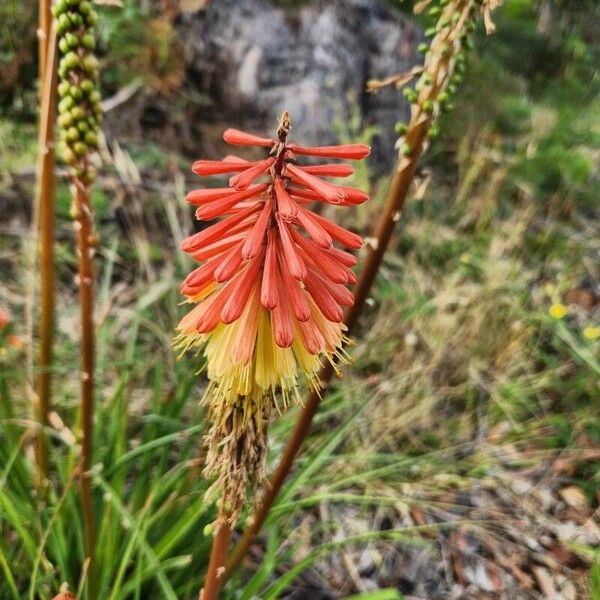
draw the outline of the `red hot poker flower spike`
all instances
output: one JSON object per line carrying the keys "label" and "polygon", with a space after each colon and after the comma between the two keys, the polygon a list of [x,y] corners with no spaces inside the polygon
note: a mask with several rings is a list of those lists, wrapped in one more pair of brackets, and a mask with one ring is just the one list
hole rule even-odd
{"label": "red hot poker flower spike", "polygon": [[[289,115],[284,113],[275,140],[232,129],[226,130],[222,138],[231,145],[258,147],[266,154],[254,163],[230,154],[221,161],[198,160],[191,169],[200,176],[232,174],[228,187],[200,189],[189,192],[185,201],[198,207],[195,215],[201,220],[220,220],[183,241],[180,248],[202,263],[184,281],[180,290],[195,307],[180,321],[178,341],[180,348],[201,347],[205,353],[210,384],[206,396],[213,425],[210,433],[207,472],[217,476],[236,514],[244,498],[245,481],[256,481],[262,476],[262,454],[257,461],[257,449],[266,448],[266,421],[279,396],[286,405],[289,399],[298,397],[299,376],[303,375],[313,389],[319,388],[317,373],[323,358],[332,360],[334,355],[344,361],[342,307],[352,305],[353,297],[346,285],[356,280],[351,268],[357,259],[344,249],[360,249],[362,238],[311,210],[311,202],[348,206],[366,201],[367,195],[357,189],[324,181],[321,177],[348,177],[355,171],[347,164],[298,165],[299,155],[354,160],[366,157],[370,148],[361,144],[312,148],[288,143]],[[236,470],[224,455],[235,456]],[[245,449],[254,455],[240,459]]]}

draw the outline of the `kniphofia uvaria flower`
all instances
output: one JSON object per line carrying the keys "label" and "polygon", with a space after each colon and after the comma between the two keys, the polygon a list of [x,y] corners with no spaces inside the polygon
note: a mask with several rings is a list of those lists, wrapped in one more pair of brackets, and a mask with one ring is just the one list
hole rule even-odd
{"label": "kniphofia uvaria flower", "polygon": [[195,307],[179,322],[177,343],[180,348],[201,347],[205,353],[209,383],[206,394],[212,426],[208,442],[207,474],[216,475],[234,516],[244,497],[247,482],[255,483],[262,478],[268,422],[273,408],[287,405],[291,398],[297,398],[301,375],[314,390],[320,385],[316,374],[323,360],[345,359],[344,342],[343,307],[352,305],[353,296],[346,286],[356,281],[352,269],[357,260],[348,250],[361,248],[362,238],[311,210],[313,202],[345,207],[366,202],[368,195],[356,189],[324,181],[322,177],[347,177],[354,172],[349,163],[298,165],[299,156],[359,160],[369,155],[369,148],[362,144],[316,147],[306,147],[287,142],[290,125],[289,115],[284,113],[275,140],[228,128],[223,137],[230,145],[264,147],[265,157],[252,163],[231,155],[220,161],[198,160],[191,169],[200,176],[231,174],[228,187],[199,189],[189,193],[185,199],[195,207],[198,220],[220,220],[183,241],[182,249],[201,263],[184,281],[180,290]]}

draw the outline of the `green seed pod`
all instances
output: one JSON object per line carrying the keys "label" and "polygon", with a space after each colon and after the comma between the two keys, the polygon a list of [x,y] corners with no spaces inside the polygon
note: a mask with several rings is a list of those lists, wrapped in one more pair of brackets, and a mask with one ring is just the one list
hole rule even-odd
{"label": "green seed pod", "polygon": [[448,85],[446,89],[448,94],[453,95],[455,94],[457,89],[455,85],[451,83],[451,84]]}
{"label": "green seed pod", "polygon": [[53,8],[55,9],[56,15],[54,16],[59,16],[67,11],[68,7],[68,5],[67,0],[58,0]]}
{"label": "green seed pod", "polygon": [[71,109],[70,113],[72,116],[74,120],[78,121],[83,119],[86,117],[86,113],[84,109],[80,106],[75,106]]}
{"label": "green seed pod", "polygon": [[438,101],[440,104],[444,104],[449,101],[449,94],[446,92],[441,92],[438,97]]}
{"label": "green seed pod", "polygon": [[70,87],[69,83],[67,81],[63,81],[58,84],[58,85],[57,89],[58,93],[61,97],[64,97],[69,93]]}
{"label": "green seed pod", "polygon": [[77,161],[77,157],[74,151],[67,147],[65,147],[62,152],[62,156],[64,161],[68,164],[70,165],[74,165]]}
{"label": "green seed pod", "polygon": [[436,32],[436,28],[434,27],[430,27],[425,30],[425,36],[427,37],[431,37],[435,36]]}
{"label": "green seed pod", "polygon": [[60,114],[57,120],[58,124],[61,129],[66,130],[74,123],[74,121],[70,113],[66,112],[67,113]]}
{"label": "green seed pod", "polygon": [[69,32],[61,40],[65,40],[69,47],[69,48],[74,49],[78,47],[80,43],[79,38],[76,34]]}
{"label": "green seed pod", "polygon": [[429,114],[432,114],[434,109],[434,103],[430,100],[425,100],[422,105],[423,111]]}
{"label": "green seed pod", "polygon": [[96,89],[89,94],[89,101],[93,104],[99,104],[101,100],[101,95]]}
{"label": "green seed pod", "polygon": [[96,148],[98,144],[98,139],[97,135],[93,132],[92,131],[88,131],[85,135],[84,139],[87,144],[92,147]]}
{"label": "green seed pod", "polygon": [[437,6],[433,6],[433,7],[429,9],[428,14],[432,17],[436,17],[440,15],[441,13],[441,7]]}
{"label": "green seed pod", "polygon": [[403,122],[400,121],[395,124],[394,129],[396,134],[400,136],[404,135],[407,132],[408,128],[407,124]]}
{"label": "green seed pod", "polygon": [[80,133],[76,127],[70,127],[67,131],[67,139],[72,142],[73,142],[77,141],[80,137]]}
{"label": "green seed pod", "polygon": [[69,93],[72,98],[77,101],[81,99],[84,95],[82,90],[78,87],[74,85],[73,84],[70,88]]}
{"label": "green seed pod", "polygon": [[428,133],[428,137],[433,140],[439,137],[439,128],[437,124],[432,124],[430,128]]}
{"label": "green seed pod", "polygon": [[429,45],[426,43],[420,43],[418,46],[418,51],[423,54],[426,54],[429,50]]}
{"label": "green seed pod", "polygon": [[461,84],[463,80],[463,76],[461,74],[457,73],[456,73],[451,77],[450,82],[452,84],[453,84],[457,86]]}
{"label": "green seed pod", "polygon": [[75,142],[73,145],[73,150],[77,156],[83,156],[87,151],[87,145],[83,142]]}
{"label": "green seed pod", "polygon": [[421,78],[421,81],[424,86],[431,86],[433,82],[432,78],[429,74],[425,73]]}
{"label": "green seed pod", "polygon": [[450,112],[454,110],[454,106],[452,103],[448,102],[440,106],[443,112]]}
{"label": "green seed pod", "polygon": [[57,26],[57,33],[59,34],[63,33],[68,30],[71,26],[71,21],[68,14],[64,13],[59,16]]}
{"label": "green seed pod", "polygon": [[73,69],[79,66],[81,62],[79,57],[76,53],[71,51],[67,53],[63,59],[65,66],[69,69]]}
{"label": "green seed pod", "polygon": [[402,146],[401,151],[402,155],[407,157],[412,155],[412,148],[410,144],[406,143],[405,142]]}
{"label": "green seed pod", "polygon": [[101,116],[100,95],[96,86],[99,64],[93,53],[96,44],[93,26],[98,19],[90,0],[56,0],[54,11],[59,47],[63,56],[60,61],[58,71],[60,79],[58,90],[60,95],[58,123],[60,127],[60,138],[64,141],[62,155],[66,162],[73,167],[70,174],[84,184],[91,181],[95,175],[95,170],[89,168],[88,154],[98,147],[98,129]]}
{"label": "green seed pod", "polygon": [[83,79],[80,84],[80,88],[84,93],[88,94],[94,90],[95,86],[92,80],[88,79]]}
{"label": "green seed pod", "polygon": [[83,67],[87,74],[95,74],[99,66],[98,60],[93,54],[88,54],[83,61]]}
{"label": "green seed pod", "polygon": [[81,27],[83,24],[83,17],[78,13],[70,12],[66,14],[68,14],[70,18],[72,25],[76,28]]}
{"label": "green seed pod", "polygon": [[404,88],[403,93],[404,96],[411,104],[416,102],[418,98],[418,96],[415,90],[411,88]]}
{"label": "green seed pod", "polygon": [[84,176],[87,183],[92,183],[95,179],[97,175],[97,172],[95,168],[91,165],[90,164],[87,168]]}
{"label": "green seed pod", "polygon": [[93,35],[89,33],[83,36],[81,41],[84,47],[92,51],[95,47],[95,39]]}
{"label": "green seed pod", "polygon": [[86,21],[89,26],[96,26],[98,17],[96,12],[92,10],[88,13],[86,17]]}
{"label": "green seed pod", "polygon": [[58,107],[59,113],[65,113],[69,111],[73,108],[74,104],[74,100],[69,96],[67,96],[60,101]]}

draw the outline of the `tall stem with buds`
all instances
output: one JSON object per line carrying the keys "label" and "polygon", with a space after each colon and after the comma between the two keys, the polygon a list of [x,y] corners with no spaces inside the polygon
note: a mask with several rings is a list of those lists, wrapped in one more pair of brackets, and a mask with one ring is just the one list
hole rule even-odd
{"label": "tall stem with buds", "polygon": [[[411,118],[409,124],[401,128],[400,133],[404,138],[387,197],[385,208],[376,226],[372,243],[356,286],[354,304],[347,310],[344,321],[350,332],[354,329],[372,287],[394,229],[406,201],[419,159],[426,148],[429,139],[437,134],[435,120],[440,111],[450,109],[449,97],[454,90],[464,68],[464,51],[471,44],[468,35],[473,29],[478,7],[482,8],[488,30],[492,27],[488,12],[499,4],[498,0],[443,0],[429,10],[433,16],[440,15],[437,24],[431,32],[433,38],[430,46],[421,48],[426,54],[423,68],[397,78],[390,78],[389,83],[397,81],[408,82],[415,74],[423,73],[415,89],[406,90],[405,95],[411,103]],[[292,466],[296,455],[309,430],[310,425],[321,399],[321,395],[311,391],[303,407],[291,436],[288,440],[279,463],[266,487],[266,491],[249,519],[249,523],[228,562],[222,580],[223,584],[241,561],[264,522]],[[335,372],[331,364],[325,364],[319,373],[319,379],[325,387]],[[423,9],[433,1],[425,0],[417,5]]]}
{"label": "tall stem with buds", "polygon": [[97,594],[94,558],[95,546],[95,516],[91,480],[91,471],[93,452],[93,440],[95,345],[93,310],[94,277],[93,260],[97,238],[94,229],[93,211],[91,203],[91,185],[95,177],[95,170],[90,160],[98,145],[98,130],[101,117],[100,96],[98,89],[98,61],[94,54],[95,42],[94,32],[97,16],[89,0],[58,0],[53,9],[62,57],[59,64],[58,73],[60,80],[58,90],[60,97],[58,122],[61,129],[62,157],[69,166],[73,199],[71,211],[77,236],[78,274],[81,334],[80,345],[80,378],[81,452],[79,467],[80,490],[84,529],[84,544],[85,558],[89,559],[88,582],[88,599],[95,600]]}

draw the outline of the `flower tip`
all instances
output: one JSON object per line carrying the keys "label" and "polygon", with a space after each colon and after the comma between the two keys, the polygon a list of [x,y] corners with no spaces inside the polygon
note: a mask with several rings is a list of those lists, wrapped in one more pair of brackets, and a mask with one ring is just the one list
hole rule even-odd
{"label": "flower tip", "polygon": [[270,147],[275,143],[272,139],[260,137],[234,128],[228,128],[223,134],[223,138],[226,143],[233,145],[255,146],[264,147]]}

